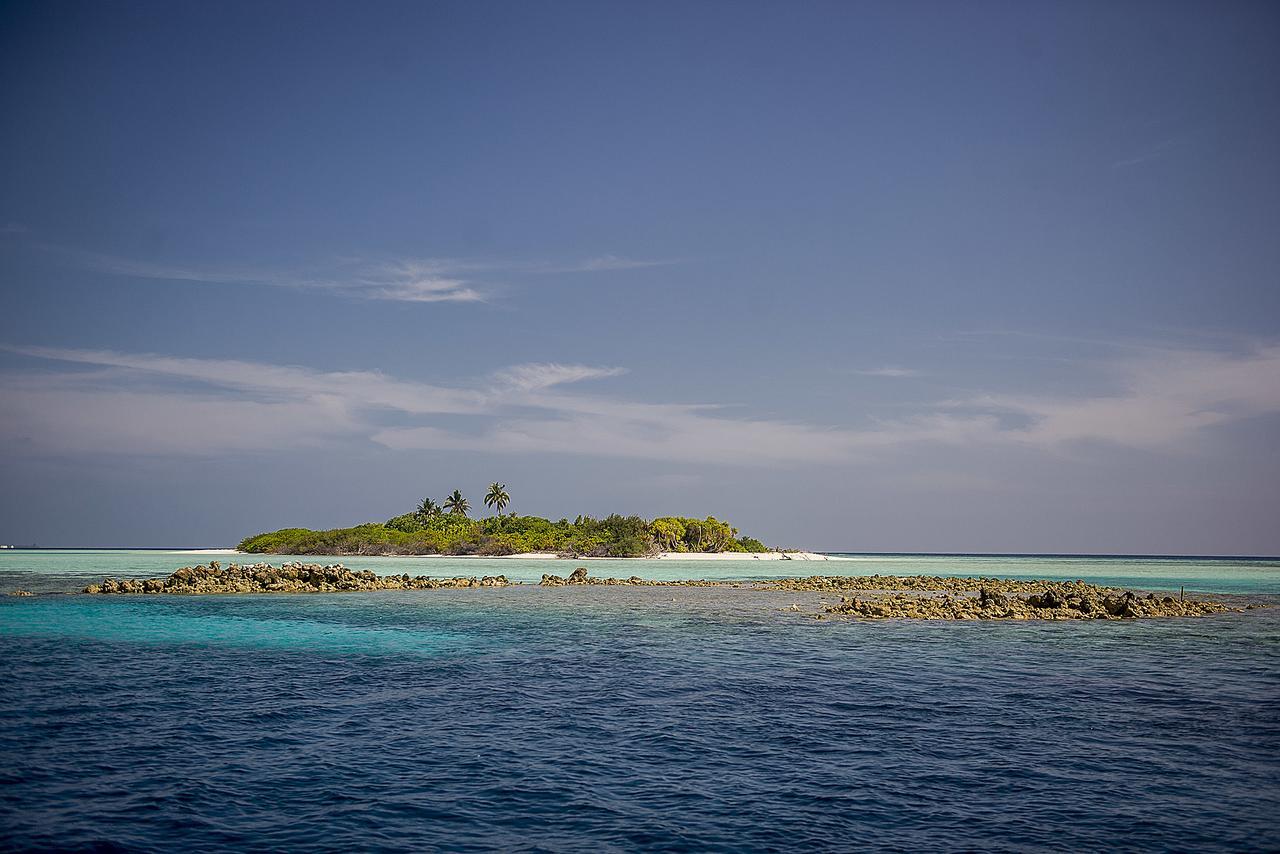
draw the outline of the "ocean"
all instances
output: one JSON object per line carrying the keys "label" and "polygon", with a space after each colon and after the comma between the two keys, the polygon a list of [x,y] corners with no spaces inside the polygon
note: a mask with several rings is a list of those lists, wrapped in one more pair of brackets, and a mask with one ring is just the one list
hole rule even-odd
{"label": "ocean", "polygon": [[[23,588],[48,595],[0,599],[0,849],[113,850],[733,850],[1276,850],[1280,799],[1280,607],[1196,619],[1129,622],[983,623],[816,621],[819,594],[713,588],[517,588],[291,595],[101,597],[61,596],[105,575],[143,577],[226,556],[139,551],[14,552],[0,552],[0,592]],[[749,578],[820,574],[941,574],[1073,579],[1280,604],[1280,561],[1272,559],[1120,558],[868,555],[825,563],[591,561],[591,574],[675,578]],[[352,568],[451,576],[497,574],[526,582],[579,565],[564,562],[335,557]]]}

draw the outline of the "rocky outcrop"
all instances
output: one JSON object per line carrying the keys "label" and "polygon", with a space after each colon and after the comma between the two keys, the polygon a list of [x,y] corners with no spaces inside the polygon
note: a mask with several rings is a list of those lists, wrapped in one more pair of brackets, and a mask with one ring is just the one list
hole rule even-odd
{"label": "rocky outcrop", "polygon": [[[1189,600],[1090,585],[1083,582],[1031,582],[984,578],[871,576],[861,577],[823,576],[762,582],[703,581],[699,580],[659,581],[632,576],[625,579],[591,577],[585,567],[578,567],[567,578],[543,574],[541,586],[621,585],[663,587],[753,587],[757,589],[840,592],[840,603],[824,605],[826,614],[875,619],[978,620],[1068,620],[1091,619],[1117,620],[1156,617],[1204,616],[1229,610],[1218,602]],[[204,566],[184,567],[164,578],[138,579],[107,579],[83,589],[88,594],[163,594],[292,593],[504,587],[511,584],[505,576],[437,578],[407,575],[379,576],[369,571],[354,571],[340,564],[285,563],[279,567],[266,564],[220,566],[217,561]],[[875,591],[863,598],[842,594]],[[13,595],[31,595],[24,590]]]}
{"label": "rocky outcrop", "polygon": [[14,591],[9,595],[16,597],[28,597],[35,595],[30,591],[19,589]]}
{"label": "rocky outcrop", "polygon": [[544,573],[540,582],[540,586],[548,587],[578,585],[599,585],[614,586],[619,585],[669,587],[718,587],[722,586],[741,587],[743,582],[728,582],[695,580],[661,581],[632,576],[627,579],[591,577],[585,567],[578,567],[566,578]]}
{"label": "rocky outcrop", "polygon": [[1216,602],[1177,599],[1171,596],[1157,597],[1153,594],[1141,596],[1131,591],[1116,592],[1111,588],[1098,588],[1076,582],[1069,585],[1044,587],[1040,592],[1023,597],[1009,597],[983,586],[977,596],[928,595],[896,593],[868,598],[842,597],[840,603],[826,606],[826,613],[873,619],[984,620],[1063,620],[1096,619],[1112,620],[1145,618],[1202,616],[1227,611],[1228,607]]}
{"label": "rocky outcrop", "polygon": [[234,563],[223,569],[217,561],[206,565],[182,568],[163,579],[123,579],[105,578],[102,583],[88,586],[83,592],[91,594],[146,594],[285,593],[488,587],[501,587],[510,584],[505,576],[439,578],[403,575],[379,576],[369,570],[353,571],[340,564],[333,565],[286,563],[277,568],[269,564],[238,565]]}
{"label": "rocky outcrop", "polygon": [[540,586],[597,585],[658,585],[663,583],[643,579],[637,576],[632,576],[626,579],[589,577],[586,567],[578,567],[566,578],[549,574],[544,574],[541,579]]}
{"label": "rocky outcrop", "polygon": [[866,591],[933,591],[959,593],[976,593],[985,588],[989,594],[1014,595],[1026,595],[1041,592],[1048,586],[1069,591],[1104,591],[1116,593],[1124,592],[1119,588],[1106,588],[1088,584],[1082,581],[1060,582],[1039,580],[1027,581],[985,577],[872,575],[868,576],[816,576],[759,582],[763,586],[786,590],[803,590],[825,592]]}

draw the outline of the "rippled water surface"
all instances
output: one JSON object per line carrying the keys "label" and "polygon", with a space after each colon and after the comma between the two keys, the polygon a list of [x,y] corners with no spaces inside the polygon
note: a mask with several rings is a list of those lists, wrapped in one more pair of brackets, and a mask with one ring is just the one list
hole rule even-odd
{"label": "rippled water surface", "polygon": [[[1275,850],[1280,794],[1280,608],[1195,619],[1118,623],[876,623],[814,620],[819,595],[726,589],[528,588],[318,595],[97,597],[50,595],[0,599],[0,848],[424,850],[606,850],[985,849]],[[1280,602],[1280,589],[1262,582],[1250,594],[1251,601]]]}

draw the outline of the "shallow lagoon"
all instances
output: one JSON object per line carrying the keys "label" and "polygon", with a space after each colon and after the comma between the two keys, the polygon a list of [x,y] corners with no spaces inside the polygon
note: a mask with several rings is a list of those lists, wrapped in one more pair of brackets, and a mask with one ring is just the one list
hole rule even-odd
{"label": "shallow lagoon", "polygon": [[19,588],[40,592],[71,592],[103,577],[150,577],[166,575],[181,566],[217,561],[231,563],[300,561],[343,564],[355,570],[370,570],[382,575],[479,576],[504,574],[513,581],[537,582],[543,573],[567,575],[578,565],[587,566],[593,576],[627,577],[635,575],[658,580],[707,579],[757,579],[825,574],[869,575],[873,574],[993,576],[1024,579],[1086,580],[1092,583],[1149,589],[1231,593],[1280,592],[1280,558],[1129,557],[917,555],[839,555],[832,561],[579,560],[499,559],[440,557],[342,557],[212,554],[151,550],[0,550],[0,593]]}

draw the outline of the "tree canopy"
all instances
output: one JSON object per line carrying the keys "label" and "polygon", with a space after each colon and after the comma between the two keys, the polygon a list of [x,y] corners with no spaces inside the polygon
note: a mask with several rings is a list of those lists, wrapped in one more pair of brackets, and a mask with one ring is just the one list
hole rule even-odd
{"label": "tree canopy", "polygon": [[468,499],[464,498],[460,490],[455,489],[444,501],[444,509],[449,513],[454,515],[467,516],[470,510],[470,505]]}
{"label": "tree canopy", "polygon": [[484,505],[493,509],[500,515],[505,508],[510,502],[510,496],[506,489],[505,484],[494,482],[490,486],[483,500]]}
{"label": "tree canopy", "polygon": [[[482,519],[468,518],[469,502],[455,489],[443,503],[443,510],[428,498],[414,510],[379,523],[369,523],[349,528],[326,530],[290,528],[248,537],[239,544],[240,550],[253,553],[351,555],[407,554],[504,555],[528,552],[553,552],[580,557],[634,557],[666,552],[761,552],[769,550],[757,539],[741,536],[734,527],[711,516],[704,519],[668,516],[649,520],[636,516],[611,515],[600,519],[584,516],[554,522],[537,516],[500,515],[509,500],[504,484],[493,483],[484,504],[497,510],[497,515]],[[493,487],[507,500],[498,501]]]}

